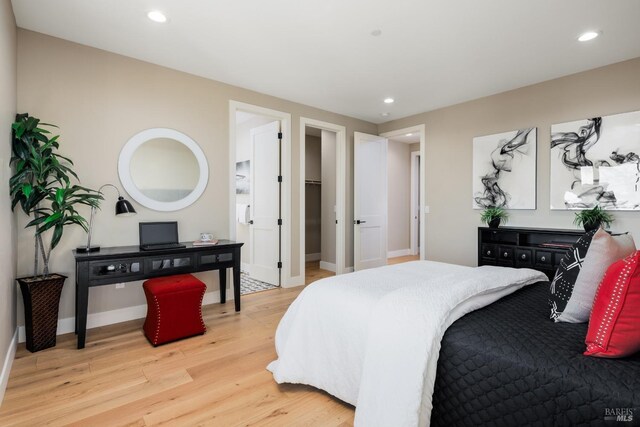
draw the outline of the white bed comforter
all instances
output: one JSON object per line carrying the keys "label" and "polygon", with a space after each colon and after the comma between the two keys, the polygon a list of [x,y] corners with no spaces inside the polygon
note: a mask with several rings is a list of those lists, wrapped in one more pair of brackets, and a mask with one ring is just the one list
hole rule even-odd
{"label": "white bed comforter", "polygon": [[548,279],[543,274],[533,270],[483,266],[474,268],[427,261],[417,261],[367,270],[320,280],[307,287],[291,305],[281,321],[276,332],[276,350],[279,358],[268,366],[278,383],[302,383],[322,389],[344,401],[356,406],[355,424],[359,426],[429,426],[432,395],[441,340],[448,326],[468,312],[481,308],[526,285]]}

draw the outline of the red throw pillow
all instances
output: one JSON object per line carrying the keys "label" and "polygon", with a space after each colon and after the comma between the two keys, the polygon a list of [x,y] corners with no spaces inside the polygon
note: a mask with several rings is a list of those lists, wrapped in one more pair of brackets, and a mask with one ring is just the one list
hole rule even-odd
{"label": "red throw pillow", "polygon": [[598,288],[590,318],[586,341],[587,349],[584,354],[590,356],[614,358],[628,356],[640,350],[640,250],[636,252],[610,266]]}

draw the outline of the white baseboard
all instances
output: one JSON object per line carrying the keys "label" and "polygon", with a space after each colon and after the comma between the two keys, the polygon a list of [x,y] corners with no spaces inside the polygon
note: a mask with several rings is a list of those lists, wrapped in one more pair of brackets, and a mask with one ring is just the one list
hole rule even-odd
{"label": "white baseboard", "polygon": [[1,374],[0,375],[0,404],[1,406],[4,396],[5,392],[8,382],[13,361],[14,360],[17,347],[18,339],[18,329],[16,329],[10,343],[4,362]]}
{"label": "white baseboard", "polygon": [[288,281],[288,282],[283,285],[283,288],[290,288],[304,285],[305,283],[304,277],[301,275],[297,275],[299,276],[291,277]]}
{"label": "white baseboard", "polygon": [[345,269],[345,273],[350,273],[354,272],[354,267],[346,267]]}
{"label": "white baseboard", "polygon": [[[146,317],[147,308],[147,304],[102,312],[88,314],[87,319],[87,329],[89,329],[142,318]],[[57,335],[75,332],[75,317],[68,318],[60,319],[58,321]],[[203,300],[203,306],[220,302],[220,295],[219,291],[215,291],[206,293]],[[18,327],[18,342],[25,342],[26,338],[25,326]],[[227,300],[234,300],[233,291],[230,287],[226,293]]]}
{"label": "white baseboard", "polygon": [[336,271],[336,265],[335,263],[331,263],[324,261],[320,261],[320,266],[319,264],[320,269],[327,270],[335,273]]}
{"label": "white baseboard", "polygon": [[250,264],[246,263],[241,263],[241,271],[246,273],[249,274],[250,272]]}
{"label": "white baseboard", "polygon": [[388,258],[393,258],[398,257],[411,255],[411,249],[400,249],[402,250],[389,251],[387,255]]}
{"label": "white baseboard", "polygon": [[313,253],[311,254],[305,254],[305,260],[306,262],[317,261],[321,260],[321,253]]}

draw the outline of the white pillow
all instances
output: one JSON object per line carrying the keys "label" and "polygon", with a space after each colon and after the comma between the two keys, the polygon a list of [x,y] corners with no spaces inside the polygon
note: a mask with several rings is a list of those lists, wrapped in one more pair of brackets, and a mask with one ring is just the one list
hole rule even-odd
{"label": "white pillow", "polygon": [[609,266],[615,262],[635,252],[636,248],[632,236],[628,234],[612,236],[601,228],[595,234],[589,247],[570,297],[564,310],[554,321],[558,322],[581,323],[588,322],[597,289]]}

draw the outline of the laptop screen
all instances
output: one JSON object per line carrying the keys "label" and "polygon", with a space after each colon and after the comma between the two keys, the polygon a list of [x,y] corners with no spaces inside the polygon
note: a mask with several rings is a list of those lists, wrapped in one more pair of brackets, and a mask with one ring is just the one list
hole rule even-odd
{"label": "laptop screen", "polygon": [[139,231],[140,245],[166,244],[169,243],[178,243],[178,226],[176,221],[170,222],[143,222],[139,223]]}

